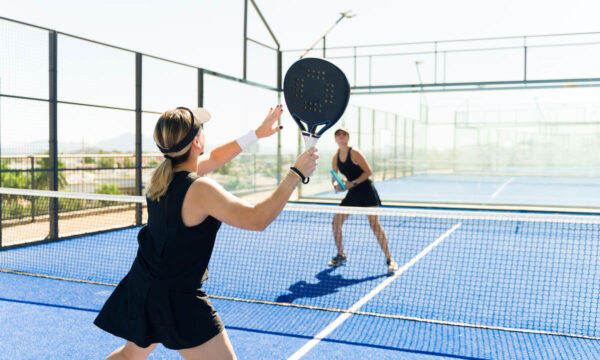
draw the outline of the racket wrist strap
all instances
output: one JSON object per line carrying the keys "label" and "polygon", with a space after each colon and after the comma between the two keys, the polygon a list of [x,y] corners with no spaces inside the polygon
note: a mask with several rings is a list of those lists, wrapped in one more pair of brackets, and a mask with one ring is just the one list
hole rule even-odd
{"label": "racket wrist strap", "polygon": [[243,151],[257,141],[258,141],[258,138],[254,130],[250,130],[248,133],[236,139],[236,141],[242,150]]}
{"label": "racket wrist strap", "polygon": [[301,180],[303,184],[307,184],[309,182],[309,178],[305,177],[298,169],[294,167],[290,167],[290,169],[294,172],[299,176],[300,176]]}

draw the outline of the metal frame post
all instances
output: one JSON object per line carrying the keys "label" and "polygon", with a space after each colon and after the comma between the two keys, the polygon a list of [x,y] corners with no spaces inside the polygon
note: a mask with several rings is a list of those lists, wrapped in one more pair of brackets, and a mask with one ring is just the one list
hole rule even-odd
{"label": "metal frame post", "polygon": [[[277,169],[276,173],[277,179],[277,184],[279,185],[281,181],[282,175],[282,150],[281,133],[280,130],[277,134]],[[282,100],[282,90],[281,92],[282,86],[282,51],[278,49],[277,56],[277,88],[281,90],[278,91],[278,103],[281,104]],[[278,125],[281,126],[281,117],[278,120]]]}
{"label": "metal frame post", "polygon": [[[142,53],[136,53],[135,56],[135,156],[136,160],[135,173],[135,187],[136,195],[143,195],[142,170]],[[142,204],[137,203],[136,206],[135,216],[136,220],[136,225],[142,225]]]}
{"label": "metal frame post", "polygon": [[200,68],[198,68],[197,89],[198,94],[197,105],[199,107],[203,107],[204,105],[204,69]]}
{"label": "metal frame post", "polygon": [[406,171],[407,165],[406,167],[407,157],[407,118],[403,116],[403,157],[402,176],[406,178]]}
{"label": "metal frame post", "polygon": [[354,50],[353,58],[354,62],[354,86],[357,86],[357,54],[356,47],[353,48]]}
{"label": "metal frame post", "polygon": [[[300,129],[297,129],[297,158],[302,152],[302,138]],[[303,184],[302,182],[299,182],[297,189],[297,193],[298,199],[302,198],[302,194]]]}
{"label": "metal frame post", "polygon": [[248,0],[244,0],[244,29],[243,33],[244,37],[243,42],[243,75],[242,77],[245,81],[247,78],[247,43],[248,39],[247,34],[247,30],[248,8]]}
{"label": "metal frame post", "polygon": [[414,170],[415,150],[415,124],[416,122],[413,118],[412,122],[411,131],[411,176],[415,175],[414,174]]}
{"label": "metal frame post", "polygon": [[523,38],[524,44],[524,81],[527,81],[527,42],[526,44],[527,38],[525,37]]}
{"label": "metal frame post", "polygon": [[455,110],[454,116],[453,137],[453,158],[452,162],[453,166],[453,174],[457,173],[456,172],[456,166],[458,150],[457,149],[457,118],[458,114]]}
{"label": "metal frame post", "polygon": [[[1,175],[2,175],[2,171],[1,167],[2,161],[1,151],[2,145],[1,147],[2,141],[1,142],[2,137],[1,134],[2,134],[1,130],[2,126],[1,115],[1,106],[2,98],[0,95],[0,187],[2,186]],[[1,194],[0,197],[0,250],[2,247],[2,208],[1,204],[3,200]],[[0,77],[0,94],[2,94],[1,79]]]}
{"label": "metal frame post", "polygon": [[397,144],[398,136],[397,132],[398,128],[398,116],[396,113],[394,116],[394,158],[394,178],[397,178],[397,165],[398,161]]}
{"label": "metal frame post", "polygon": [[376,155],[375,144],[376,144],[375,140],[376,136],[375,135],[376,127],[375,123],[376,119],[376,110],[372,108],[372,160],[374,176],[373,180],[377,179],[376,178],[376,168],[377,170]]}
{"label": "metal frame post", "polygon": [[[49,34],[49,164],[50,168],[49,185],[49,190],[54,191],[58,191],[59,184],[58,181],[58,158],[57,135],[57,43],[58,39],[56,31],[50,31]],[[49,198],[49,239],[58,239],[58,198]]]}
{"label": "metal frame post", "polygon": [[437,83],[437,77],[438,59],[438,45],[437,41],[435,42],[434,43],[434,83]]}
{"label": "metal frame post", "polygon": [[[27,156],[30,160],[30,173],[31,189],[35,189],[35,157],[33,156]],[[31,197],[31,221],[34,222],[35,220],[35,202],[36,198],[35,197]]]}
{"label": "metal frame post", "polygon": [[358,147],[361,148],[361,135],[362,131],[361,124],[361,115],[362,109],[359,105],[358,110]]}

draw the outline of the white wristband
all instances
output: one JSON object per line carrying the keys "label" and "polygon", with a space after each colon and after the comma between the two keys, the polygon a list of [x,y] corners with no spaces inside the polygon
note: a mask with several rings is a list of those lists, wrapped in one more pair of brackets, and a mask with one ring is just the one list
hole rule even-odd
{"label": "white wristband", "polygon": [[243,151],[250,146],[255,143],[258,139],[258,138],[254,130],[250,130],[248,133],[236,139],[236,141]]}

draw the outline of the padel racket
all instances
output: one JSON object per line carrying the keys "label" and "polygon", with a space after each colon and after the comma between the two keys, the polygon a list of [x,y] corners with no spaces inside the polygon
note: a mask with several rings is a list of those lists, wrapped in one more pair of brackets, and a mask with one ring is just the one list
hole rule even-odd
{"label": "padel racket", "polygon": [[344,73],[335,65],[325,60],[316,58],[305,58],[295,62],[288,70],[284,79],[283,90],[287,107],[300,129],[307,148],[315,146],[320,136],[341,118],[348,104],[350,95],[350,85]]}
{"label": "padel racket", "polygon": [[336,172],[332,169],[330,171],[332,175],[333,178],[344,191],[346,190],[346,188],[343,182]]}

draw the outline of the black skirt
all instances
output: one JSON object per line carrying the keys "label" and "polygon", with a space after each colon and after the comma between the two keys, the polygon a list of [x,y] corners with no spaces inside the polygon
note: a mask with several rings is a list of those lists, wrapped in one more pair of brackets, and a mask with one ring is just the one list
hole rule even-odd
{"label": "black skirt", "polygon": [[100,328],[112,334],[132,342],[143,348],[155,343],[161,343],[167,348],[177,350],[195,347],[204,343],[220,333],[224,328],[222,321],[210,302],[205,292],[199,288],[183,289],[176,282],[152,279],[134,264],[131,270],[115,289],[101,310],[94,322]]}
{"label": "black skirt", "polygon": [[340,206],[368,207],[376,207],[381,206],[381,201],[371,179],[364,182],[349,190],[345,197],[340,204]]}

